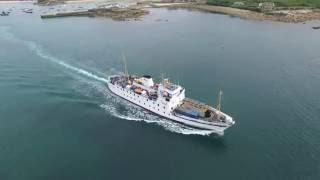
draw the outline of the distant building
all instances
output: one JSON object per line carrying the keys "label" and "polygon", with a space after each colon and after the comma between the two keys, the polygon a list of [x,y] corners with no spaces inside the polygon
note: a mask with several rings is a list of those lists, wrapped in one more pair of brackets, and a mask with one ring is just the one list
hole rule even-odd
{"label": "distant building", "polygon": [[195,2],[195,0],[161,0],[162,3],[177,3],[190,2]]}
{"label": "distant building", "polygon": [[161,0],[162,3],[173,3],[175,1],[173,0]]}
{"label": "distant building", "polygon": [[236,7],[240,7],[245,5],[245,3],[243,2],[238,1],[240,2],[234,2],[232,6]]}
{"label": "distant building", "polygon": [[260,11],[267,12],[265,11],[270,11],[274,9],[275,5],[273,2],[261,2],[263,3],[259,3],[258,8],[262,10]]}

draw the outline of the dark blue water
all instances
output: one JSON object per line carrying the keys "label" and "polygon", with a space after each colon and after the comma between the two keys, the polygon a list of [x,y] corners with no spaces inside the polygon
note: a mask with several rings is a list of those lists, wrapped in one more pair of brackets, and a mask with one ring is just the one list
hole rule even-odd
{"label": "dark blue water", "polygon": [[[181,10],[155,9],[141,21],[117,22],[102,18],[67,18],[42,20],[38,17],[43,8],[35,6],[35,13],[26,15],[20,12],[21,5],[5,5],[1,4],[0,8],[16,6],[11,16],[0,18],[0,180],[55,179],[77,180],[86,179],[251,179],[319,179],[320,173],[320,32],[312,30],[311,26],[320,22],[309,22],[305,24],[294,24],[248,21],[226,16]],[[157,80],[162,72],[173,81],[186,87],[188,96],[212,105],[216,104],[216,97],[220,89],[224,90],[223,110],[235,118],[236,125],[227,130],[224,136],[218,136],[206,131],[195,130],[157,117],[110,94],[105,87],[105,78],[109,75],[123,71],[121,56],[122,51],[126,54],[130,74],[152,74]]]}

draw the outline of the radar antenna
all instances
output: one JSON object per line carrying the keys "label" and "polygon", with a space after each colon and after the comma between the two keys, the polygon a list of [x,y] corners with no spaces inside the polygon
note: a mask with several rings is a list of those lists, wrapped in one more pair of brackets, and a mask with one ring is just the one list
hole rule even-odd
{"label": "radar antenna", "polygon": [[161,78],[162,86],[165,88],[167,88],[170,82],[169,83],[169,78],[165,78],[165,76],[162,72],[161,74]]}

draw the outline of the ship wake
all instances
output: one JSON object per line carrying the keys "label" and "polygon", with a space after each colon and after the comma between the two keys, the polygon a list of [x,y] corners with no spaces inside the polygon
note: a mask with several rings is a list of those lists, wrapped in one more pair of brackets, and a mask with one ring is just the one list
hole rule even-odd
{"label": "ship wake", "polygon": [[[107,81],[107,79],[81,68],[79,68],[67,63],[64,61],[51,55],[45,51],[42,47],[35,42],[20,39],[10,32],[8,27],[0,27],[0,37],[5,39],[25,45],[28,49],[43,59],[47,60],[75,73],[86,77],[94,80],[100,82],[99,85],[95,86],[96,90],[103,93],[105,98],[105,102],[100,105],[106,112],[118,118],[133,121],[142,121],[148,123],[160,125],[163,128],[172,132],[187,135],[200,135],[207,136],[216,132],[208,130],[201,130],[186,126],[155,115],[143,109],[112,94],[107,88],[105,84]],[[92,84],[92,82],[88,82],[88,84]]]}

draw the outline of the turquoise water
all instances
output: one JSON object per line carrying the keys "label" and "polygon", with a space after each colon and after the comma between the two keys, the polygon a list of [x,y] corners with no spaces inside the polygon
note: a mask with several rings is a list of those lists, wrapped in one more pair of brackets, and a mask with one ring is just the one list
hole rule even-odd
{"label": "turquoise water", "polygon": [[[117,22],[102,18],[69,18],[42,20],[38,16],[42,10],[35,6],[35,14],[25,15],[19,11],[20,6],[15,5],[12,16],[0,18],[0,180],[50,179],[193,179],[320,179],[320,33],[311,28],[316,22],[310,22],[306,24],[294,24],[248,21],[226,16],[181,10],[154,9],[141,21]],[[192,129],[155,116],[110,94],[105,87],[105,77],[122,71],[121,51],[125,53],[128,60],[129,73],[151,74],[157,79],[163,73],[186,88],[188,96],[212,105],[216,104],[216,97],[220,89],[224,90],[223,110],[235,118],[236,125],[227,130],[224,136],[218,136],[206,131]]]}

